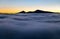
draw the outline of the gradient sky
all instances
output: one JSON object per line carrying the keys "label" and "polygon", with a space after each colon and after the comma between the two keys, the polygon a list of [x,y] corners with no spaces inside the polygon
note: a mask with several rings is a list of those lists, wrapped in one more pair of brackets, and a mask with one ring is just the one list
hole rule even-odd
{"label": "gradient sky", "polygon": [[34,10],[39,9],[47,11],[60,12],[60,0],[0,0],[0,12],[5,13],[13,13],[18,12],[23,10],[27,11],[31,11]]}

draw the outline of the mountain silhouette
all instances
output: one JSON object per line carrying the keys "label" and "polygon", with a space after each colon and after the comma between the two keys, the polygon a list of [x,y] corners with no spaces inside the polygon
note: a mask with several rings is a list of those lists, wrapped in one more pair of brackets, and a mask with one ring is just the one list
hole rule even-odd
{"label": "mountain silhouette", "polygon": [[40,10],[37,10],[33,11],[27,11],[29,12],[22,11],[18,13],[53,13],[55,12],[46,11]]}
{"label": "mountain silhouette", "polygon": [[24,11],[20,11],[22,12],[18,12],[21,13],[27,13]]}
{"label": "mountain silhouette", "polygon": [[52,12],[40,10],[37,10],[33,12],[36,13],[54,13]]}

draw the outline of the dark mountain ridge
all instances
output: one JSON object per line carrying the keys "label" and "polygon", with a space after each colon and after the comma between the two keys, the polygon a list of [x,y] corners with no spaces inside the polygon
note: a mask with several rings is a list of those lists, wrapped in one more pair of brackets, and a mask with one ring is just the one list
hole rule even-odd
{"label": "dark mountain ridge", "polygon": [[54,12],[46,11],[40,10],[37,10],[33,11],[27,11],[29,12],[22,11],[18,13],[56,13]]}

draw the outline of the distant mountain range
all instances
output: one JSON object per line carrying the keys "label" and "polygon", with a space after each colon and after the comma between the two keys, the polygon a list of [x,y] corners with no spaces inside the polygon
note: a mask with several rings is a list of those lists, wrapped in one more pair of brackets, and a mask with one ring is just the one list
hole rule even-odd
{"label": "distant mountain range", "polygon": [[27,11],[29,12],[22,11],[18,13],[56,13],[54,12],[46,11],[40,10],[37,10],[33,11]]}
{"label": "distant mountain range", "polygon": [[25,13],[59,13],[60,15],[60,12],[53,12],[41,10],[34,10],[36,11],[31,11],[25,12],[27,11],[22,11],[15,13],[0,13],[1,14],[6,14],[6,15],[10,14],[14,14]]}

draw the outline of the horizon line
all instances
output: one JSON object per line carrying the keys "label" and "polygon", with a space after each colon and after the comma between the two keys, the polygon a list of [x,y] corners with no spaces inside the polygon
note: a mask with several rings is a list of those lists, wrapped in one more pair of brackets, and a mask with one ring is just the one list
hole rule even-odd
{"label": "horizon line", "polygon": [[51,12],[60,13],[60,12],[51,11],[47,10],[37,9],[35,10],[31,10],[25,11],[27,10],[23,10],[16,12],[0,12],[0,13],[4,14],[2,13],[6,13],[10,14],[13,13],[11,14],[18,13],[24,11],[26,12],[33,11],[39,10],[44,11]]}

